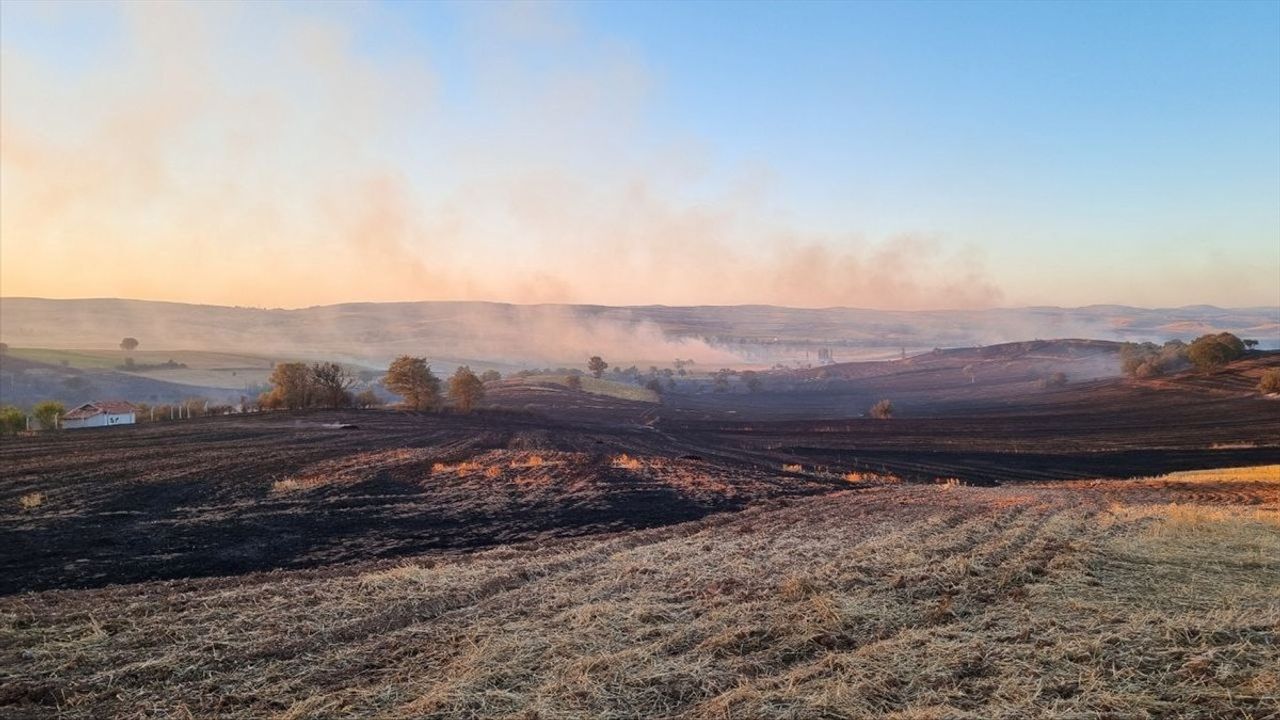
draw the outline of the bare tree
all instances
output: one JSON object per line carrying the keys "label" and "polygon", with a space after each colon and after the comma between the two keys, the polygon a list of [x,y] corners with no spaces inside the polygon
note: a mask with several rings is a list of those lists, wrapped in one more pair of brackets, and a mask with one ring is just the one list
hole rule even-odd
{"label": "bare tree", "polygon": [[312,385],[312,402],[318,406],[335,408],[348,406],[352,404],[350,389],[354,384],[354,379],[349,372],[337,363],[329,362],[320,362],[312,365],[310,369],[310,381]]}

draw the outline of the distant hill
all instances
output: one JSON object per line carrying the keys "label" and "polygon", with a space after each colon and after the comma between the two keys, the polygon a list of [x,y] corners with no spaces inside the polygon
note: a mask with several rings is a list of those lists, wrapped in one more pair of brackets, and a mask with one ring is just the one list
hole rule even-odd
{"label": "distant hill", "polygon": [[613,363],[670,364],[676,357],[696,360],[700,364],[816,364],[818,351],[827,350],[836,361],[892,357],[903,350],[913,354],[936,347],[972,346],[1042,338],[1083,337],[1107,340],[1163,340],[1225,330],[1260,340],[1263,347],[1280,347],[1280,308],[1217,308],[1208,306],[1150,309],[1106,305],[1064,309],[1051,307],[907,312],[841,308],[799,309],[768,306],[618,307],[587,305],[519,305],[472,302],[357,303],[288,310],[214,306],[118,299],[55,300],[32,298],[4,298],[0,300],[0,339],[16,347],[67,348],[114,348],[124,336],[138,337],[144,350],[197,350],[329,358],[380,363],[400,353],[424,354],[443,366],[464,362],[519,365],[531,363],[582,363],[589,354],[601,354]]}

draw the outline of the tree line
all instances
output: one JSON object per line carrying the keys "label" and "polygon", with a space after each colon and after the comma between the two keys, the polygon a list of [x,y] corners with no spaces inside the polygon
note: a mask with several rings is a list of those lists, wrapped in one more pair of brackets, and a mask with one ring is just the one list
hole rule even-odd
{"label": "tree line", "polygon": [[[354,393],[356,378],[338,363],[328,362],[311,363],[291,362],[276,364],[269,381],[271,389],[260,396],[258,402],[260,408],[268,410],[283,409],[371,407],[383,404],[372,387]],[[434,373],[425,358],[404,355],[393,360],[382,380],[382,385],[390,392],[400,396],[405,407],[417,410],[438,410],[448,405],[467,413],[483,402],[485,380],[498,380],[501,376],[493,371],[486,372],[483,378],[464,365],[457,368],[446,384]]]}
{"label": "tree line", "polygon": [[1202,335],[1189,344],[1177,339],[1171,340],[1160,346],[1150,342],[1138,343],[1126,343],[1121,347],[1120,356],[1122,369],[1125,374],[1137,378],[1151,378],[1193,367],[1202,372],[1211,371],[1239,358],[1258,344],[1256,340],[1242,339],[1229,332]]}

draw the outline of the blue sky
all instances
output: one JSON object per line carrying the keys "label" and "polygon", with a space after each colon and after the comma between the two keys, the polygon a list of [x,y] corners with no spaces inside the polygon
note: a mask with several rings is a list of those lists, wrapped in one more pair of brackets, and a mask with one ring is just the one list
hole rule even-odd
{"label": "blue sky", "polygon": [[[150,208],[130,207],[137,198],[95,197],[95,186],[68,190],[35,165],[3,166],[15,189],[2,198],[19,218],[2,229],[8,257],[29,276],[59,261],[57,252],[15,252],[13,237],[36,233],[71,253],[82,233],[117,232],[142,257],[164,242],[171,262],[204,255],[215,237],[174,241],[216,194],[204,184],[210,177],[239,182],[217,144],[231,134],[259,139],[255,175],[274,182],[221,207],[232,215],[304,215],[321,198],[391,187],[406,207],[387,210],[398,223],[366,260],[427,266],[374,286],[343,284],[340,297],[306,291],[308,267],[274,300],[284,303],[453,296],[610,302],[767,302],[894,307],[1047,304],[1280,304],[1280,3],[705,3],[397,4],[204,5],[156,15],[142,5],[5,5],[0,37],[8,66],[38,69],[39,83],[5,74],[6,143],[85,150],[118,125],[103,108],[145,99],[210,108],[151,147],[168,174],[148,175]],[[110,228],[96,230],[89,219],[50,227],[35,199],[77,192],[90,196],[81,212],[108,207]],[[351,242],[295,219],[249,245],[349,247]],[[218,91],[174,102],[175,83],[155,67],[180,67]],[[247,124],[248,97],[270,98],[286,128]],[[289,174],[350,179],[356,189],[302,185],[293,195],[279,188]],[[190,299],[182,288],[154,284],[97,291]],[[322,51],[279,51],[320,27]],[[604,266],[628,268],[623,280],[601,281]],[[717,267],[710,284],[684,265]],[[873,276],[881,268],[907,279],[891,283]],[[471,277],[482,262],[498,280]],[[247,282],[210,300],[249,291]]]}

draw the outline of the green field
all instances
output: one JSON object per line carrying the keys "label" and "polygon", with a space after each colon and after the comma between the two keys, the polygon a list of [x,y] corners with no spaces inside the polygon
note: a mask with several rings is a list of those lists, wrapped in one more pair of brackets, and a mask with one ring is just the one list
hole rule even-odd
{"label": "green field", "polygon": [[[133,371],[126,374],[186,385],[233,389],[238,389],[267,383],[275,362],[287,362],[296,358],[279,358],[241,353],[180,350],[137,350],[128,354],[118,349],[97,349],[75,350],[36,348],[11,348],[8,352],[12,357],[54,365],[61,365],[82,370],[127,372],[120,369],[128,355],[139,365],[154,365],[171,361],[188,366],[184,368],[164,368]],[[371,368],[348,365],[353,372]]]}
{"label": "green field", "polygon": [[[631,384],[596,378],[584,374],[581,378],[581,388],[584,392],[633,401],[657,403],[659,399],[656,393],[648,389]],[[543,383],[552,383],[568,387],[568,375],[560,374],[541,374],[522,377],[523,380],[532,384]]]}

